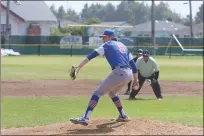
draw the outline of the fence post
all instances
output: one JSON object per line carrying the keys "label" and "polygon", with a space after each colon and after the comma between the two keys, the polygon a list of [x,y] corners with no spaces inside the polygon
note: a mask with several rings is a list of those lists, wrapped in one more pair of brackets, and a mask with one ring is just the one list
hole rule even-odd
{"label": "fence post", "polygon": [[72,45],[71,43],[71,47],[70,54],[72,58]]}
{"label": "fence post", "polygon": [[170,44],[169,53],[169,57],[171,60],[171,50],[172,46]]}
{"label": "fence post", "polygon": [[41,49],[40,51],[41,45],[40,43],[38,46],[38,54],[40,57],[41,52],[40,54]]}

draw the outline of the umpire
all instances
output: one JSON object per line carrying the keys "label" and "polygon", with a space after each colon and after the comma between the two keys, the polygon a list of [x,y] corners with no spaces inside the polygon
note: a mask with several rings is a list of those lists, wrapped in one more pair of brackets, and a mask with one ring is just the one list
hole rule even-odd
{"label": "umpire", "polygon": [[[133,59],[136,64],[137,59],[143,55],[143,50],[142,49],[138,49],[136,55],[137,56]],[[132,82],[131,80],[128,84],[128,88],[124,94],[125,95],[129,95],[131,91],[132,87]]]}
{"label": "umpire", "polygon": [[133,89],[131,93],[130,94],[129,99],[135,99],[135,96],[138,94],[142,87],[146,79],[150,79],[151,81],[151,86],[153,90],[153,91],[156,96],[158,100],[162,100],[163,98],[161,94],[161,90],[160,85],[158,81],[159,75],[159,67],[154,58],[150,57],[150,52],[149,54],[148,50],[144,50],[143,52],[143,56],[138,59],[137,60],[136,65],[138,69],[138,76],[139,84],[139,88],[136,90]]}

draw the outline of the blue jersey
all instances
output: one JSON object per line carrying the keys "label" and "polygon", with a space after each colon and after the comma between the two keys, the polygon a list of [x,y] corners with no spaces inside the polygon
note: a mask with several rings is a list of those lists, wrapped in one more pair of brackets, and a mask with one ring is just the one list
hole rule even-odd
{"label": "blue jersey", "polygon": [[95,50],[98,54],[102,56],[104,55],[106,58],[112,69],[113,69],[118,66],[123,67],[127,67],[131,68],[130,63],[129,65],[129,61],[133,59],[133,57],[131,53],[130,53],[128,49],[123,43],[116,41],[109,41],[107,42],[103,45],[96,49]]}

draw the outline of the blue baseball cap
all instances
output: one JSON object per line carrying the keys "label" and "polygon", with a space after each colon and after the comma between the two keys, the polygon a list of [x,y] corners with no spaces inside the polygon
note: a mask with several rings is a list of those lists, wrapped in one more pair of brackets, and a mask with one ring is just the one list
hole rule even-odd
{"label": "blue baseball cap", "polygon": [[103,34],[98,37],[102,37],[107,36],[111,36],[115,37],[114,31],[110,29],[106,29],[103,33]]}

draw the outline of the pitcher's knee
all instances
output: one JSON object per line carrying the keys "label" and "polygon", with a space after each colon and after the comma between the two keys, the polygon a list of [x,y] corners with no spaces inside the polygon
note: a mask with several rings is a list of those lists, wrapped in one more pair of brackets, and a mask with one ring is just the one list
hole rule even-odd
{"label": "pitcher's knee", "polygon": [[96,90],[96,91],[93,92],[93,95],[98,95],[96,96],[100,97],[104,94],[102,93],[101,92]]}
{"label": "pitcher's knee", "polygon": [[109,97],[112,98],[116,96],[117,96],[117,94],[112,92],[109,92]]}

